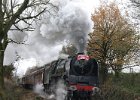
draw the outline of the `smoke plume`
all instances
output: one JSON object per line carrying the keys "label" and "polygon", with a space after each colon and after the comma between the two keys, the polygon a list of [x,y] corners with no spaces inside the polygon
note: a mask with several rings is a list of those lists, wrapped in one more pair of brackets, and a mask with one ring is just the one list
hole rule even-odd
{"label": "smoke plume", "polygon": [[89,14],[84,7],[83,2],[75,0],[66,0],[62,2],[62,0],[58,0],[55,2],[54,3],[58,4],[59,10],[56,15],[57,16],[51,16],[48,21],[43,20],[43,21],[41,22],[45,24],[42,24],[40,30],[41,28],[41,33],[43,37],[46,37],[50,44],[61,42],[66,41],[68,41],[75,46],[78,50],[78,52],[84,52],[85,46],[86,48],[87,36],[91,28],[91,20]]}

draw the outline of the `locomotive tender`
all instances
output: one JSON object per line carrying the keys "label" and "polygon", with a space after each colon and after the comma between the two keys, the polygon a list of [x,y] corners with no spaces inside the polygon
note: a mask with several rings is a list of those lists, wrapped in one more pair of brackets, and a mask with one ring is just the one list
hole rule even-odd
{"label": "locomotive tender", "polygon": [[[35,85],[35,84],[42,83],[44,87],[44,90],[47,92],[51,91],[52,89],[51,87],[56,85],[56,83],[60,80],[64,80],[66,87],[67,92],[67,96],[66,99],[69,100],[79,100],[81,99],[86,100],[90,100],[93,94],[98,91],[99,87],[98,70],[98,64],[96,60],[82,53],[80,53],[72,57],[68,57],[67,59],[59,59],[52,62],[48,64],[41,68],[39,68],[31,73],[27,75],[26,75],[22,78],[22,82],[23,86],[27,86],[31,87]],[[35,79],[38,78],[40,79]]]}

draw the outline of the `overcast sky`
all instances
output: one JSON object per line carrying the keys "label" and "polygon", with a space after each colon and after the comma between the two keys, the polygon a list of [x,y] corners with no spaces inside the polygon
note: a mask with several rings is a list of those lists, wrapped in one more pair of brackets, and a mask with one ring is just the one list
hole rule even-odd
{"label": "overcast sky", "polygon": [[[9,44],[6,50],[5,55],[4,64],[9,64],[15,61],[17,57],[16,58],[15,52],[18,52],[22,59],[15,63],[15,67],[17,68],[17,74],[21,76],[25,73],[26,69],[33,66],[40,65],[40,66],[49,62],[55,59],[57,59],[62,48],[62,47],[65,43],[64,41],[70,40],[73,43],[77,43],[76,39],[78,38],[73,38],[71,37],[77,36],[79,37],[81,33],[85,38],[84,40],[86,41],[86,37],[89,32],[91,31],[93,23],[92,24],[91,18],[91,14],[94,10],[96,8],[99,6],[99,0],[52,0],[54,4],[59,4],[60,8],[59,12],[57,13],[57,17],[53,17],[47,16],[48,14],[40,21],[38,25],[34,24],[35,29],[36,28],[34,32],[23,33],[19,32],[9,32],[9,37],[17,41],[25,41],[26,45]],[[116,0],[119,6],[123,9],[124,3],[128,0]],[[112,0],[107,0],[110,1],[114,1]],[[76,31],[78,30],[79,32]]]}

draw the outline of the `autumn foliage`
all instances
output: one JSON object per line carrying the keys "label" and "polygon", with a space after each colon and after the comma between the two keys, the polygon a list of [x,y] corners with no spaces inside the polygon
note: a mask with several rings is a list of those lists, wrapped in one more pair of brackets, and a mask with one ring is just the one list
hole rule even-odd
{"label": "autumn foliage", "polygon": [[92,56],[100,61],[101,65],[101,67],[105,67],[105,69],[112,68],[115,72],[117,75],[121,70],[124,63],[129,62],[130,57],[132,57],[132,52],[137,48],[139,39],[138,36],[137,36],[134,28],[129,22],[126,18],[127,15],[122,16],[120,11],[117,5],[113,2],[114,3],[107,4],[103,3],[98,9],[96,9],[94,14],[92,14],[92,20],[94,24],[93,31],[93,32],[89,34],[90,40],[89,38],[88,45],[88,53]]}

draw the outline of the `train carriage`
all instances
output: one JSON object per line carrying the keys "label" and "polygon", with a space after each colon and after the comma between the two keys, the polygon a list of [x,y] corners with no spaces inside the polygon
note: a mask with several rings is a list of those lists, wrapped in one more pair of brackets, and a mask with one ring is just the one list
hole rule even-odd
{"label": "train carriage", "polygon": [[29,73],[26,73],[22,78],[22,83],[21,84],[23,87],[32,89],[36,84],[42,84],[43,83],[43,79],[44,67],[38,67],[40,68],[35,67],[37,68],[31,69],[27,72]]}

